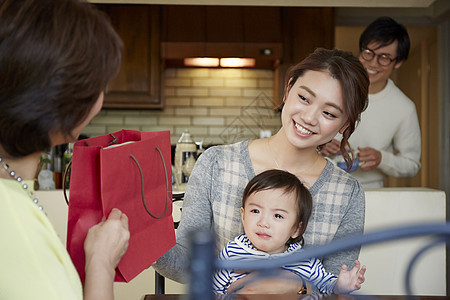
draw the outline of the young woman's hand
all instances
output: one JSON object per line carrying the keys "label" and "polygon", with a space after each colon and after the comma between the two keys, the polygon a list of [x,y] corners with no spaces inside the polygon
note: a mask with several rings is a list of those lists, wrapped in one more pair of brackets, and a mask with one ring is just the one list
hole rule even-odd
{"label": "young woman's hand", "polygon": [[366,271],[366,267],[364,266],[361,267],[360,261],[356,260],[355,265],[350,271],[347,270],[347,266],[345,265],[342,266],[334,290],[334,294],[346,294],[361,288],[361,284],[365,281],[364,275]]}
{"label": "young woman's hand", "polygon": [[118,209],[113,209],[109,215],[107,220],[103,220],[89,229],[87,236],[85,240],[84,247],[86,258],[86,267],[85,265],[86,277],[84,291],[85,299],[113,299],[113,285],[115,274],[115,269],[120,260],[127,250],[130,236],[128,228],[128,217]]}
{"label": "young woman's hand", "polygon": [[324,145],[320,148],[320,153],[324,156],[332,156],[340,152],[340,143],[338,140],[334,139],[333,140]]}
{"label": "young woman's hand", "polygon": [[[294,274],[294,273],[286,270],[282,270],[282,275],[275,277],[269,277],[253,281],[255,275],[252,273],[232,283],[229,287],[227,291],[228,294],[232,293],[241,294],[289,294],[294,295],[298,297],[297,293],[302,286],[302,282],[299,276]],[[237,290],[236,289],[241,286],[243,286],[241,289]]]}

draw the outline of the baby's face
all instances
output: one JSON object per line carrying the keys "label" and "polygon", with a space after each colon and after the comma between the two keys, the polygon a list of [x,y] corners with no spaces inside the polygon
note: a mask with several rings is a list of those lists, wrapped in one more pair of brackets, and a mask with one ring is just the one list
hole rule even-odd
{"label": "baby's face", "polygon": [[297,207],[296,200],[293,193],[286,193],[281,189],[271,189],[257,192],[249,196],[246,201],[244,208],[241,208],[241,213],[244,230],[254,247],[261,251],[271,254],[280,253],[284,252],[287,248],[286,243],[289,239],[298,237],[300,229],[297,223]]}

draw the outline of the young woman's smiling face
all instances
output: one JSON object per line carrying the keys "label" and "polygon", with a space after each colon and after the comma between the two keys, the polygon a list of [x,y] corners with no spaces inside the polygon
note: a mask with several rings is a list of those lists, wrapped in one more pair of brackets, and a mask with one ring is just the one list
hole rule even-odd
{"label": "young woman's smiling face", "polygon": [[298,148],[316,147],[328,142],[334,138],[338,131],[343,131],[347,122],[347,116],[344,110],[344,103],[341,85],[339,81],[332,78],[328,72],[322,71],[306,71],[301,78],[300,76],[288,92],[282,112],[282,125],[291,144]]}

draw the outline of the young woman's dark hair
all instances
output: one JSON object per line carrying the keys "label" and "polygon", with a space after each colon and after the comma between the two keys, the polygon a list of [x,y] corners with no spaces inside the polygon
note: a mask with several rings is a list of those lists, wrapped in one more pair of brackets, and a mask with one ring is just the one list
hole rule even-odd
{"label": "young woman's dark hair", "polygon": [[348,169],[351,169],[352,163],[352,159],[347,151],[350,147],[348,140],[350,136],[354,131],[361,114],[367,107],[368,101],[369,77],[361,62],[350,52],[335,49],[331,50],[319,48],[302,61],[289,69],[286,78],[284,97],[286,97],[298,78],[303,76],[306,71],[324,71],[329,73],[331,77],[339,81],[342,89],[344,104],[344,110],[347,116],[347,128],[343,131],[340,149],[346,163]]}
{"label": "young woman's dark hair", "polygon": [[76,139],[72,134],[73,129],[83,122],[111,78],[116,75],[120,67],[123,44],[105,16],[96,10],[88,9],[89,3],[72,0],[61,0],[57,6],[54,1],[43,0],[35,1],[11,0],[1,0],[0,6],[0,144],[11,157],[21,157],[47,149],[51,146],[49,133],[61,132],[65,137]]}
{"label": "young woman's dark hair", "polygon": [[298,243],[302,245],[304,242],[303,235],[305,231],[312,212],[312,197],[309,191],[296,176],[286,171],[275,169],[262,172],[249,181],[243,193],[242,207],[245,207],[245,203],[249,196],[257,192],[270,189],[283,189],[285,194],[294,194],[297,200],[296,204],[297,208],[297,224],[301,224],[301,228],[299,236],[296,239],[290,238],[287,244]]}
{"label": "young woman's dark hair", "polygon": [[[372,42],[380,43],[379,44],[378,48],[384,47],[391,44],[396,40],[398,41],[396,62],[405,61],[408,57],[410,46],[410,41],[409,36],[406,29],[403,25],[398,23],[390,17],[380,17],[368,25],[360,37],[359,44],[360,51],[366,49],[368,45]],[[375,48],[370,50],[376,50]]]}

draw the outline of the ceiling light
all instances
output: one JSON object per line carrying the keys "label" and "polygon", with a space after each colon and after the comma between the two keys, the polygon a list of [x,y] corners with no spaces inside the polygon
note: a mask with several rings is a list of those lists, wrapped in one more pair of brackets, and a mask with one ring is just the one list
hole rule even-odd
{"label": "ceiling light", "polygon": [[220,66],[223,67],[254,67],[255,65],[255,59],[253,58],[221,58],[220,61]]}
{"label": "ceiling light", "polygon": [[219,58],[203,57],[195,57],[191,58],[185,58],[184,60],[184,64],[185,66],[202,67],[218,67],[219,65]]}

